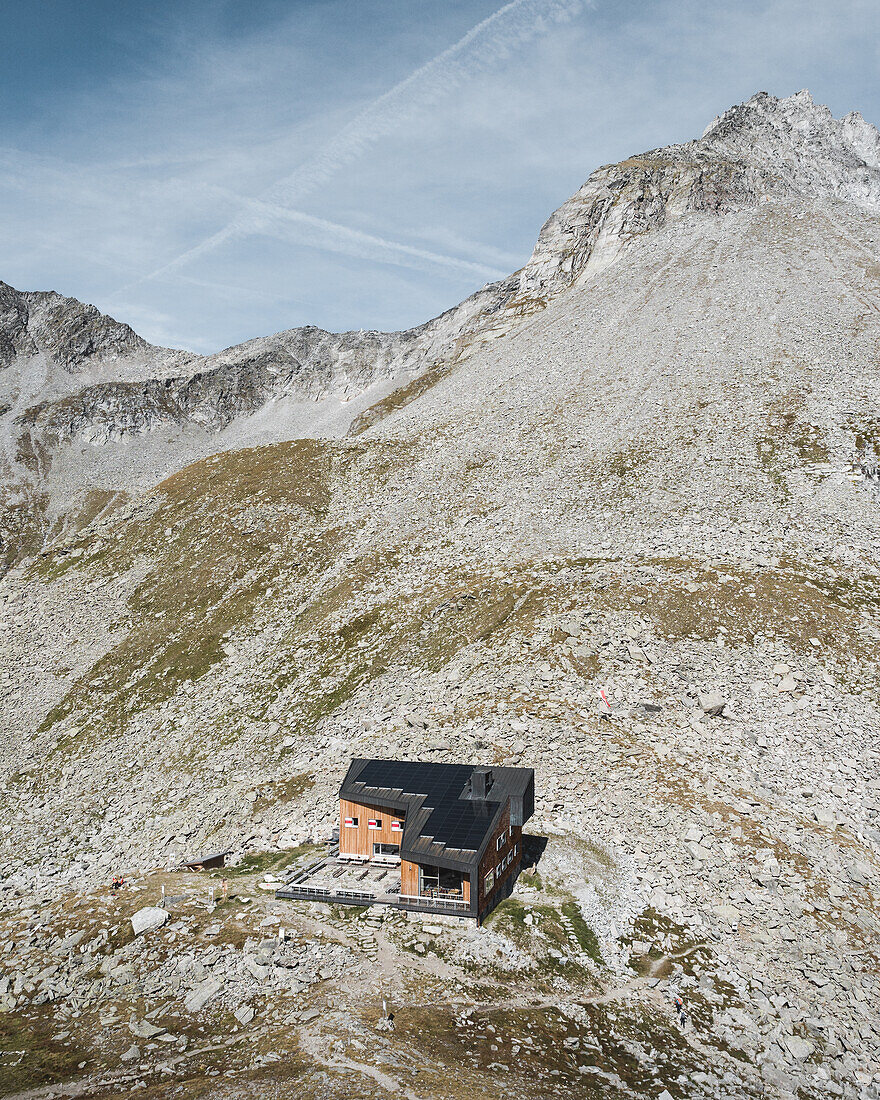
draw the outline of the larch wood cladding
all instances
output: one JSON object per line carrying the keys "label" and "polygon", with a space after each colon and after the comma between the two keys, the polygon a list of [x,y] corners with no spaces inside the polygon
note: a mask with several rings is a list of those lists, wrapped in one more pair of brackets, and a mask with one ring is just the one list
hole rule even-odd
{"label": "larch wood cladding", "polygon": [[405,860],[401,860],[401,894],[412,896],[417,896],[419,892],[419,865],[415,863]]}
{"label": "larch wood cladding", "polygon": [[[402,831],[392,831],[391,824],[392,820],[404,822],[404,812],[376,805],[358,803],[340,798],[340,855],[356,855],[373,858],[373,843],[401,845]],[[368,829],[368,822],[371,818],[381,820],[381,829]],[[345,820],[350,817],[359,819],[357,828],[345,826]]]}

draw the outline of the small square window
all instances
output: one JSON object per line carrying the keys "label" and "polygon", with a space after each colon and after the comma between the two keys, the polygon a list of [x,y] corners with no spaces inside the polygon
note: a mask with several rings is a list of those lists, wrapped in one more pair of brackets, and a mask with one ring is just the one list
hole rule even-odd
{"label": "small square window", "polygon": [[352,817],[345,817],[344,823],[345,827],[357,828],[359,824],[359,818],[356,816]]}
{"label": "small square window", "polygon": [[382,819],[370,819],[368,822],[368,829],[375,830],[381,830],[382,826]]}

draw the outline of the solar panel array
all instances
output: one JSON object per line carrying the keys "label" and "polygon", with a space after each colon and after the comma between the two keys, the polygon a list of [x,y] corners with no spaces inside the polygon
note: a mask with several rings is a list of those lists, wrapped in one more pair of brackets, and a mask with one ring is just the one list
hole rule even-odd
{"label": "solar panel array", "polygon": [[462,797],[473,771],[473,766],[411,761],[367,761],[354,780],[376,790],[400,791],[404,795],[425,795],[425,808],[432,809],[421,833],[450,848],[476,851],[484,839],[487,826],[499,808],[500,802],[491,799],[477,801]]}

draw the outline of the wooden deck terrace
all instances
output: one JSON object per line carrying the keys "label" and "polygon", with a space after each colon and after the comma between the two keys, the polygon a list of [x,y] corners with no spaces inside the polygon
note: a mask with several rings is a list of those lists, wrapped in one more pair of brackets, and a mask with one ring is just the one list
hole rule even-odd
{"label": "wooden deck terrace", "polygon": [[321,902],[363,906],[381,905],[408,911],[476,918],[477,914],[469,902],[447,895],[414,895],[401,893],[399,861],[389,859],[385,861],[350,858],[340,859],[336,850],[292,875],[275,893],[277,899]]}

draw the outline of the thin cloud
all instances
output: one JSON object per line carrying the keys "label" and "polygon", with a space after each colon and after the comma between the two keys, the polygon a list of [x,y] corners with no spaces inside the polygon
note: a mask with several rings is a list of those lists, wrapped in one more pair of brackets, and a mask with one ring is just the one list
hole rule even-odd
{"label": "thin cloud", "polygon": [[[583,10],[586,0],[512,0],[472,28],[454,44],[417,69],[366,107],[317,153],[292,173],[247,204],[247,211],[201,242],[118,292],[123,293],[144,282],[169,273],[240,235],[266,232],[266,207],[293,206],[315,190],[417,111],[447,95],[464,81],[508,56],[510,50],[545,32],[552,25],[572,19]],[[446,257],[449,265],[458,266],[465,262]],[[434,263],[441,259],[438,254],[430,254]]]}

